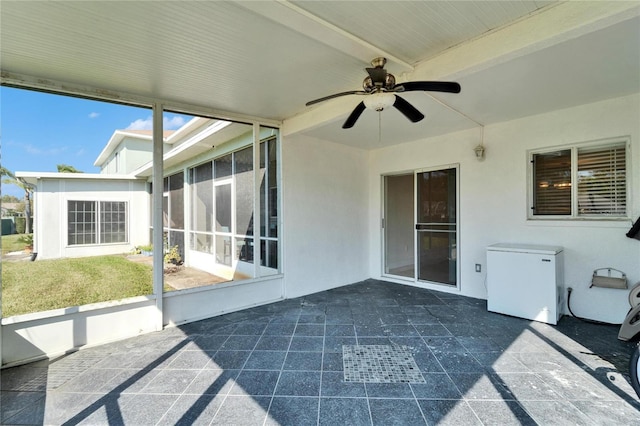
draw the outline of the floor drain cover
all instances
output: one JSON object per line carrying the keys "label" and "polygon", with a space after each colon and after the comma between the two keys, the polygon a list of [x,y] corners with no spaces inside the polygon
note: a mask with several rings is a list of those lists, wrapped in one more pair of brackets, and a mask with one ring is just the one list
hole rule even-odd
{"label": "floor drain cover", "polygon": [[426,383],[412,355],[406,346],[374,345],[343,345],[344,382],[377,383]]}

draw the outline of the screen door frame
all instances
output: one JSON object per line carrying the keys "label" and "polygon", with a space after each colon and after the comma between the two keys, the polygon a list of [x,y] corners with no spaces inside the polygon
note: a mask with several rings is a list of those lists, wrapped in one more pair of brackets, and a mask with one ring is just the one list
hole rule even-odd
{"label": "screen door frame", "polygon": [[[460,232],[460,164],[446,164],[437,166],[381,175],[381,193],[382,197],[381,210],[381,275],[396,280],[408,281],[418,284],[434,285],[441,288],[460,289],[460,269],[461,265],[460,258],[461,237]],[[451,283],[419,279],[419,233],[424,231],[419,229],[417,208],[418,192],[418,177],[420,173],[451,170],[455,170],[455,243],[454,247],[450,247],[450,256],[455,259],[455,281]],[[413,195],[410,208],[412,212],[412,223],[407,223],[413,230],[412,242],[413,246],[413,273],[409,275],[404,273],[399,274],[395,273],[389,264],[391,259],[388,252],[390,239],[387,227],[387,219],[392,219],[388,211],[388,196],[387,179],[397,177],[409,175],[413,175]]]}

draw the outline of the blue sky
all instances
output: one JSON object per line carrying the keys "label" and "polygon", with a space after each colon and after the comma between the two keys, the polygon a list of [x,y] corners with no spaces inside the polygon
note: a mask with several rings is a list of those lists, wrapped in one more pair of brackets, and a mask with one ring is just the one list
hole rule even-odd
{"label": "blue sky", "polygon": [[[122,129],[151,129],[152,113],[150,109],[134,107],[6,87],[0,87],[0,110],[1,162],[2,166],[12,171],[36,171],[57,172],[57,164],[68,164],[86,173],[98,173],[99,169],[92,165],[115,130]],[[189,120],[188,116],[166,113],[164,120],[165,130],[178,128]],[[22,198],[24,192],[16,186],[2,184],[2,194],[9,194]]]}

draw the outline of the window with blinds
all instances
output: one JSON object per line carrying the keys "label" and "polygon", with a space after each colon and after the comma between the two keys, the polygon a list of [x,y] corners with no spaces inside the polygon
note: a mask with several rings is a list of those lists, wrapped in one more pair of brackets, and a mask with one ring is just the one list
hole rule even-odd
{"label": "window with blinds", "polygon": [[549,153],[535,154],[533,159],[534,177],[534,203],[533,210],[536,215],[571,215],[571,150],[563,150]]}
{"label": "window with blinds", "polygon": [[627,142],[617,141],[608,145],[572,147],[552,152],[532,153],[531,157],[532,169],[532,179],[531,216],[536,217],[554,216],[563,217],[627,217]]}
{"label": "window with blinds", "polygon": [[626,153],[625,144],[604,148],[596,148],[578,149],[577,183],[578,187],[577,201],[578,215],[593,215],[624,216],[626,212]]}

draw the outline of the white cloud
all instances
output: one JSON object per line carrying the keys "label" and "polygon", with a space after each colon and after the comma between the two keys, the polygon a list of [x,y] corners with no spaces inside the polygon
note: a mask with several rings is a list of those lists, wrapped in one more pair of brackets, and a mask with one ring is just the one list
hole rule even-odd
{"label": "white cloud", "polygon": [[87,116],[92,119],[96,118],[101,114],[97,112],[96,112],[92,112]]}
{"label": "white cloud", "polygon": [[185,120],[183,117],[177,116],[171,117],[173,118],[164,117],[163,121],[163,125],[164,129],[168,130],[172,130],[177,129],[181,127],[185,124]]}
{"label": "white cloud", "polygon": [[152,122],[152,117],[148,117],[147,119],[138,119],[130,123],[130,125],[125,129],[128,130],[151,130],[152,128],[153,120]]}
{"label": "white cloud", "polygon": [[26,152],[31,155],[42,156],[54,156],[63,153],[69,149],[65,146],[61,147],[54,147],[46,149],[42,149],[36,146],[29,144],[25,144],[23,147]]}
{"label": "white cloud", "polygon": [[[153,124],[153,120],[151,116],[144,119],[138,119],[130,123],[126,130],[152,130]],[[177,129],[181,127],[185,124],[185,118],[178,116],[171,117],[163,117],[163,126],[164,130],[173,130]]]}

